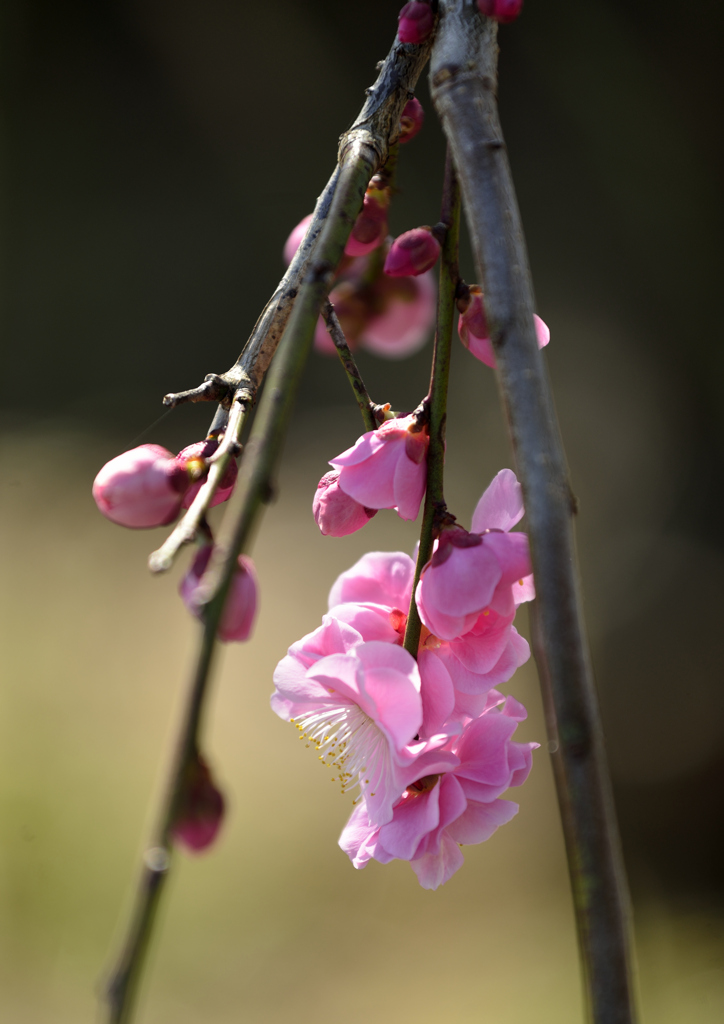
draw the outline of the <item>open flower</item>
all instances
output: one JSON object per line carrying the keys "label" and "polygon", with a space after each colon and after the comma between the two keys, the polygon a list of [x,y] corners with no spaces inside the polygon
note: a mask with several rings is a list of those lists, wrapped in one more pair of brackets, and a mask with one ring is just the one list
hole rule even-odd
{"label": "open flower", "polygon": [[[414,742],[422,722],[422,703],[420,695],[420,678],[416,663],[408,652],[393,644],[377,641],[355,645],[345,653],[335,653],[315,660],[302,675],[293,664],[280,665],[274,681],[282,700],[271,699],[275,713],[296,725],[304,739],[318,751],[320,760],[336,770],[343,793],[360,788],[371,821],[379,825],[391,820],[393,804],[398,800],[406,785],[402,774],[426,748],[426,744]],[[343,643],[350,638],[349,628],[339,630],[338,634]],[[334,628],[328,623],[323,641],[331,638]]]}
{"label": "open flower", "polygon": [[354,446],[330,461],[333,467],[340,470],[339,485],[344,492],[364,506],[372,509],[395,508],[402,519],[412,520],[417,516],[425,489],[426,477],[426,461],[429,438],[426,427],[419,429],[415,414],[386,421],[376,430],[365,433]]}
{"label": "open flower", "polygon": [[514,590],[516,584],[525,590],[525,581],[532,574],[526,534],[508,532],[523,514],[522,495],[514,474],[509,470],[503,470],[496,476],[478,504],[474,518],[474,532],[470,533],[456,526],[443,532],[430,561],[423,571],[416,593],[416,599],[422,622],[438,637],[448,640],[459,638],[473,629],[484,612],[513,617],[516,605]]}
{"label": "open flower", "polygon": [[[516,744],[511,738],[519,722],[526,717],[525,708],[510,696],[503,702],[499,694],[491,694],[486,708],[479,718],[468,722],[463,732],[444,749],[427,755],[412,767],[418,771],[414,780],[408,772],[409,781],[404,793],[394,806],[392,820],[381,826],[371,821],[365,807],[361,806],[354,811],[340,838],[339,844],[357,868],[362,868],[373,858],[382,863],[395,859],[408,860],[424,888],[435,889],[449,879],[464,862],[460,846],[483,842],[517,813],[518,805],[499,798],[509,787],[521,785],[529,773],[536,743]],[[444,768],[443,756],[454,757]]]}

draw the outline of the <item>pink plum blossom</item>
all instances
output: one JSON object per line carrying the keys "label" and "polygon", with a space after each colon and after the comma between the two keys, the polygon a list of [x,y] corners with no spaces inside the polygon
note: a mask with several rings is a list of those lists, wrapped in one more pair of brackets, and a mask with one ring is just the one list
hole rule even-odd
{"label": "pink plum blossom", "polygon": [[411,0],[401,9],[398,19],[399,23],[398,34],[400,42],[418,44],[424,41],[430,35],[434,22],[434,14],[429,3],[418,0]]}
{"label": "pink plum blossom", "polygon": [[376,430],[365,433],[354,446],[330,461],[333,467],[340,470],[339,485],[344,492],[367,508],[395,508],[402,519],[411,520],[416,518],[425,489],[426,477],[426,461],[429,438],[426,427],[419,430],[415,414],[386,421]]}
{"label": "pink plum blossom", "polygon": [[[511,738],[519,722],[526,717],[525,709],[510,696],[503,702],[499,694],[492,693],[481,716],[467,722],[462,733],[441,750],[428,752],[407,770],[407,784],[404,792],[393,808],[392,820],[382,825],[371,820],[365,805],[356,808],[341,835],[339,845],[348,855],[357,869],[362,868],[373,858],[384,864],[395,859],[408,860],[424,888],[435,889],[449,879],[464,862],[460,846],[482,843],[518,812],[517,804],[499,798],[509,787],[522,785],[529,773],[536,743],[515,743]],[[455,756],[445,768],[443,755]]]}
{"label": "pink plum blossom", "polygon": [[[494,479],[478,503],[474,517],[475,532],[470,533],[457,526],[444,530],[437,543],[431,560],[424,569],[416,593],[416,600],[422,621],[435,636],[447,640],[459,638],[475,629],[487,635],[490,628],[481,623],[481,619],[495,612],[495,624],[507,617],[509,626],[515,613],[516,603],[530,598],[526,579],[532,574],[526,534],[508,532],[523,514],[522,493],[512,470],[503,470]],[[520,596],[516,602],[515,586],[522,588]]]}
{"label": "pink plum blossom", "polygon": [[292,231],[286,240],[283,251],[283,256],[284,260],[287,265],[291,262],[305,235],[308,227],[314,215],[310,213],[301,220]]}
{"label": "pink plum blossom", "polygon": [[214,842],[223,821],[225,802],[222,794],[216,785],[206,762],[200,754],[196,755],[187,766],[176,820],[171,829],[171,833],[178,842],[194,852],[200,852],[208,847]]}
{"label": "pink plum blossom", "polygon": [[[194,481],[184,495],[182,503],[182,508],[189,508],[207,477],[209,465],[208,461],[218,448],[220,438],[210,437],[205,440],[197,442],[183,449],[176,457],[177,462],[186,469],[190,479]],[[227,500],[233,491],[237,477],[238,469],[236,461],[232,458],[229,463],[219,486],[211,502],[211,508]]]}
{"label": "pink plum blossom", "polygon": [[[493,687],[508,681],[518,667],[530,658],[529,644],[512,626],[515,606],[504,615],[487,608],[476,619],[468,632],[449,641],[442,639],[423,626],[417,663],[423,680],[423,703],[425,718],[420,736],[431,736],[452,721],[477,714],[485,702],[484,695]],[[357,628],[365,639],[378,639],[401,643],[404,636],[415,568],[413,560],[403,552],[372,552],[363,556],[355,565],[340,575],[331,589],[328,602],[330,614]],[[529,600],[533,597],[531,580],[522,599]],[[524,590],[516,583],[512,590]]]}
{"label": "pink plum blossom", "polygon": [[339,486],[339,471],[334,470],[324,474],[317,487],[313,502],[313,514],[322,534],[337,537],[346,536],[362,528],[376,514],[377,510],[366,508],[344,493]]}
{"label": "pink plum blossom", "polygon": [[508,23],[514,21],[519,16],[523,4],[523,0],[477,0],[478,7],[483,14],[501,23]]}
{"label": "pink plum blossom", "polygon": [[440,245],[429,227],[423,226],[403,233],[395,239],[385,260],[384,271],[387,275],[394,277],[411,276],[417,276],[431,269],[436,263],[440,253]]}
{"label": "pink plum blossom", "polygon": [[[257,612],[258,598],[258,589],[256,573],[252,559],[242,554],[238,559],[238,568],[233,577],[218,632],[219,639],[225,642],[241,642],[247,640],[251,633]],[[200,620],[202,615],[197,598],[198,588],[212,553],[212,545],[207,545],[198,552],[191,567],[180,583],[179,592],[189,611]]]}
{"label": "pink plum blossom", "polygon": [[[465,346],[475,357],[488,366],[495,369],[497,364],[490,336],[483,300],[482,290],[476,285],[471,285],[470,290],[470,298],[469,303],[460,315],[458,322],[458,331],[460,339]],[[540,350],[550,342],[550,330],[540,317],[534,314],[534,319],[537,341]]]}
{"label": "pink plum blossom", "polygon": [[416,136],[423,127],[424,119],[424,110],[420,102],[413,96],[407,103],[402,113],[400,121],[400,133],[397,141],[401,144],[409,142]]}
{"label": "pink plum blossom", "polygon": [[[427,745],[414,742],[422,722],[421,684],[416,662],[408,652],[393,644],[371,640],[354,646],[345,653],[333,653],[315,660],[302,675],[297,655],[288,655],[277,668],[272,706],[276,713],[296,725],[304,739],[318,751],[320,760],[337,771],[342,791],[347,792],[359,786],[371,821],[380,825],[392,819],[392,806],[406,789],[403,772],[425,749]],[[352,634],[342,626],[337,630],[328,620],[324,633],[315,639],[318,643],[335,642],[348,643]]]}
{"label": "pink plum blossom", "polygon": [[95,478],[92,493],[99,510],[112,522],[131,528],[147,528],[169,524],[178,515],[189,480],[187,473],[168,450],[158,445],[146,444],[121,454],[104,465]]}
{"label": "pink plum blossom", "polygon": [[436,312],[436,288],[433,271],[418,276],[396,279],[382,275],[374,287],[374,301],[372,315],[363,327],[359,336],[360,346],[378,356],[390,359],[404,358],[418,351],[430,337],[434,327]]}

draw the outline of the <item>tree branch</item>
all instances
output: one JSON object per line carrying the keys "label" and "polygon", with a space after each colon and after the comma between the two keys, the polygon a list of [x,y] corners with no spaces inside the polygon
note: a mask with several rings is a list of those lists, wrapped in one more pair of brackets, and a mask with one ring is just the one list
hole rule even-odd
{"label": "tree branch", "polygon": [[375,430],[378,425],[376,414],[377,410],[383,408],[371,401],[357,366],[331,302],[327,299],[321,311],[331,338],[334,343],[358,404],[367,431]]}
{"label": "tree branch", "polygon": [[549,717],[549,735],[568,856],[590,1012],[596,1024],[630,1024],[635,1019],[630,968],[629,902],[602,736],[602,729],[582,611],[572,521],[575,509],[549,383],[535,337],[533,292],[521,223],[497,110],[497,45],[495,24],[479,15],[474,0],[439,0],[440,20],[430,68],[431,93],[448,139],[460,181],[477,267],[484,290],[486,312],[499,371],[498,378],[524,494],[537,594],[536,656]]}
{"label": "tree branch", "polygon": [[416,658],[418,651],[422,625],[416,603],[415,594],[422,570],[431,557],[436,529],[446,509],[443,491],[446,411],[453,322],[455,307],[455,295],[459,279],[458,258],[460,218],[460,192],[449,150],[446,156],[441,222],[445,228],[441,254],[436,332],[429,393],[426,404],[429,412],[429,441],[425,500],[418,553],[403,646]]}

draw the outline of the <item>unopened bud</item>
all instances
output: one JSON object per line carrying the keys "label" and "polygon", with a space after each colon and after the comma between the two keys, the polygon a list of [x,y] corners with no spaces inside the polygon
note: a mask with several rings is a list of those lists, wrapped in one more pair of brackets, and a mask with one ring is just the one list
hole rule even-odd
{"label": "unopened bud", "polygon": [[400,120],[400,133],[397,141],[401,144],[408,142],[417,135],[423,126],[424,120],[424,110],[421,104],[417,99],[413,97],[407,103],[402,113]]}
{"label": "unopened bud", "polygon": [[137,447],[118,456],[102,467],[93,484],[93,496],[100,511],[112,522],[131,528],[148,528],[168,524],[178,516],[184,494],[189,484],[188,477],[183,467],[179,466],[171,452],[159,445],[148,444]]}
{"label": "unopened bud", "polygon": [[[182,503],[182,508],[189,508],[208,475],[209,459],[215,452],[219,445],[219,438],[213,437],[195,443],[184,448],[176,457],[177,463],[186,470],[191,485],[184,495]],[[236,460],[231,458],[219,486],[210,504],[213,507],[227,500],[234,489],[238,471]]]}
{"label": "unopened bud", "polygon": [[401,43],[419,44],[429,37],[434,23],[434,15],[430,4],[419,0],[412,0],[402,8],[398,17],[398,37]]}
{"label": "unopened bud", "polygon": [[214,781],[208,766],[202,756],[197,753],[186,767],[176,820],[171,829],[172,834],[176,840],[194,852],[200,852],[212,844],[218,834],[224,815],[224,798]]}
{"label": "unopened bud", "polygon": [[362,528],[376,514],[377,510],[365,507],[340,489],[338,482],[340,474],[338,469],[325,474],[318,484],[313,503],[313,512],[315,520],[323,535],[337,537],[346,536]]}
{"label": "unopened bud", "polygon": [[[248,556],[242,555],[238,559],[238,566],[231,581],[218,631],[219,639],[225,642],[242,642],[248,639],[252,630],[257,610],[257,578],[252,560]],[[199,585],[212,554],[212,547],[209,545],[202,548],[197,554],[191,567],[181,582],[179,592],[186,606],[195,617],[201,619],[202,613],[199,598]]]}
{"label": "unopened bud", "polygon": [[480,11],[485,15],[501,23],[508,23],[514,21],[519,16],[523,4],[523,0],[477,0],[477,4]]}
{"label": "unopened bud", "polygon": [[440,245],[433,235],[429,227],[423,226],[406,232],[397,237],[393,243],[387,256],[384,267],[385,273],[392,277],[417,276],[432,268],[435,264],[440,254]]}
{"label": "unopened bud", "polygon": [[379,188],[372,186],[367,189],[364,199],[363,208],[356,220],[344,250],[347,256],[357,257],[366,255],[381,245],[387,236],[387,211],[389,204],[389,190],[385,188]]}

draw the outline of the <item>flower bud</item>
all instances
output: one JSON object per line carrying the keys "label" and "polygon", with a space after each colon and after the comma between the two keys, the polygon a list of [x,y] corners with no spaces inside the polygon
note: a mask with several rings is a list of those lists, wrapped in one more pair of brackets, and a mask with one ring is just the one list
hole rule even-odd
{"label": "flower bud", "polygon": [[400,133],[398,139],[399,144],[407,143],[416,136],[423,127],[424,119],[424,110],[421,104],[417,99],[413,97],[407,103],[402,113],[400,121]]}
{"label": "flower bud", "polygon": [[363,208],[356,220],[344,250],[347,256],[357,257],[366,255],[381,245],[387,236],[387,211],[389,204],[389,190],[385,188],[378,188],[371,183],[364,197]]}
{"label": "flower bud", "polygon": [[[197,442],[184,448],[176,457],[176,462],[186,470],[191,485],[184,495],[182,502],[182,508],[189,508],[207,477],[209,465],[208,460],[215,452],[219,445],[219,439],[215,437],[210,437],[205,440]],[[231,494],[235,485],[238,469],[236,462],[232,457],[229,463],[219,486],[209,506],[213,507],[227,500]]]}
{"label": "flower bud", "polygon": [[[219,639],[225,642],[241,642],[247,640],[251,633],[257,610],[257,580],[253,562],[249,557],[242,555],[238,557],[238,568],[232,579],[226,601],[218,632]],[[202,614],[198,599],[198,588],[211,556],[213,546],[207,545],[199,551],[191,567],[181,582],[179,592],[186,606],[195,617],[202,619]]]}
{"label": "flower bud", "polygon": [[480,11],[485,15],[501,23],[508,23],[514,21],[519,16],[523,4],[523,0],[477,0],[477,4]]}
{"label": "flower bud", "polygon": [[430,4],[419,0],[412,0],[402,8],[398,17],[399,24],[398,35],[400,42],[418,44],[424,41],[430,35],[434,22],[434,15]]}
{"label": "flower bud", "polygon": [[348,535],[362,528],[376,514],[377,510],[365,507],[342,491],[338,482],[340,474],[338,470],[327,472],[320,480],[313,501],[313,512],[315,520],[323,535],[339,537]]}
{"label": "flower bud", "polygon": [[178,515],[184,494],[188,486],[188,477],[183,467],[179,466],[170,451],[158,445],[147,444],[123,453],[104,465],[96,477],[93,486],[93,496],[100,511],[112,522],[131,528],[148,528],[168,524]]}
{"label": "flower bud", "polygon": [[224,797],[215,784],[205,760],[198,752],[186,767],[176,820],[171,828],[171,832],[175,839],[192,851],[200,852],[212,844],[217,835],[224,816]]}
{"label": "flower bud", "polygon": [[432,268],[435,264],[440,254],[440,245],[433,235],[430,227],[424,226],[403,233],[395,239],[387,256],[384,267],[385,273],[392,277],[411,276],[417,276]]}

